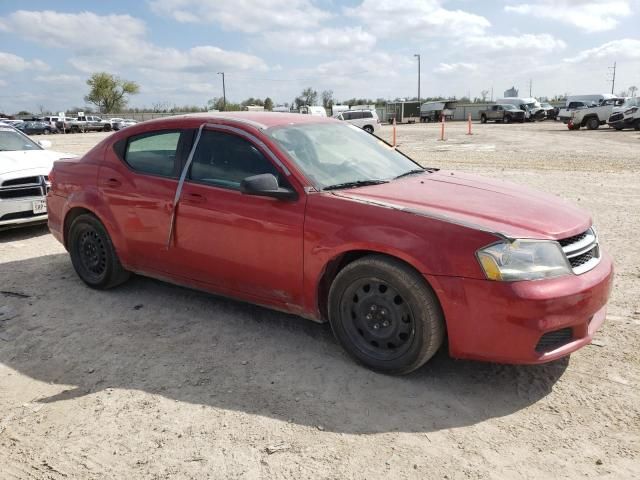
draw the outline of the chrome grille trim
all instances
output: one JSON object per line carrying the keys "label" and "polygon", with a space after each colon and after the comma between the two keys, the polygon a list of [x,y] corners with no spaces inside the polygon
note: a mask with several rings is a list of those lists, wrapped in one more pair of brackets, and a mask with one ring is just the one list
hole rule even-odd
{"label": "chrome grille trim", "polygon": [[580,275],[594,268],[599,264],[601,257],[597,235],[593,228],[589,228],[586,232],[559,241],[563,251],[572,268],[573,274]]}
{"label": "chrome grille trim", "polygon": [[41,175],[39,176],[33,176],[14,179],[4,181],[2,185],[0,185],[0,200],[5,199],[10,200],[33,197],[45,197],[50,187],[47,176]]}

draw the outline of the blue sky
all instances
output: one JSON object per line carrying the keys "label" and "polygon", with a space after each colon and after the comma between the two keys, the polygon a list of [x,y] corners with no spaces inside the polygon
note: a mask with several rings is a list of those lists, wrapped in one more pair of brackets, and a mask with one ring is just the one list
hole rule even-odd
{"label": "blue sky", "polygon": [[84,104],[85,81],[93,71],[106,71],[140,83],[141,93],[130,100],[131,106],[206,104],[208,99],[223,94],[218,71],[226,72],[227,99],[238,102],[248,97],[271,97],[278,103],[290,102],[304,87],[332,90],[337,101],[354,97],[383,98],[407,97],[417,95],[417,61],[413,54],[422,55],[421,96],[476,96],[493,88],[496,97],[513,84],[527,95],[531,78],[533,96],[610,92],[608,67],[617,61],[616,94],[632,85],[640,87],[640,0],[483,0],[241,0],[55,1],[3,1],[0,5],[0,112],[44,109],[55,111]]}

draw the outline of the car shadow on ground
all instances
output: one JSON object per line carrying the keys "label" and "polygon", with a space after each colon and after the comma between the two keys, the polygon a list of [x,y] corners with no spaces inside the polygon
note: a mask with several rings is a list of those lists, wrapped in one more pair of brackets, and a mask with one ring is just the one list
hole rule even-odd
{"label": "car shadow on ground", "polygon": [[181,401],[212,406],[345,433],[372,433],[396,431],[424,432],[475,424],[486,419],[508,415],[531,405],[546,396],[569,364],[566,360],[542,366],[510,366],[453,360],[443,351],[417,372],[401,378],[377,374],[355,364],[334,340],[329,327],[284,314],[137,276],[121,287],[108,291],[89,290],[74,274],[67,255],[59,254],[0,264],[0,278],[11,278],[11,291],[0,292],[0,304],[14,309],[18,316],[0,323],[0,363],[34,379],[60,386],[60,392],[34,401],[46,403],[69,400],[107,389],[134,389]]}
{"label": "car shadow on ground", "polygon": [[26,227],[14,228],[8,228],[0,229],[0,243],[7,243],[24,240],[31,238],[47,235],[50,233],[46,223],[39,224]]}

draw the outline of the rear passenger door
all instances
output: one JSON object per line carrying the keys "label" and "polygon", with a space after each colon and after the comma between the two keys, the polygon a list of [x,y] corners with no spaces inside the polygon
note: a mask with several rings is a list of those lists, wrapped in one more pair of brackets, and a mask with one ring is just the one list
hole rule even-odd
{"label": "rear passenger door", "polygon": [[108,149],[105,153],[105,161],[100,168],[98,176],[98,187],[104,199],[103,204],[110,210],[109,215],[127,245],[127,256],[131,263],[145,270],[168,272],[166,247],[173,201],[177,186],[181,161],[186,157],[188,145],[193,135],[193,130],[159,130],[132,136],[117,143],[114,150]]}

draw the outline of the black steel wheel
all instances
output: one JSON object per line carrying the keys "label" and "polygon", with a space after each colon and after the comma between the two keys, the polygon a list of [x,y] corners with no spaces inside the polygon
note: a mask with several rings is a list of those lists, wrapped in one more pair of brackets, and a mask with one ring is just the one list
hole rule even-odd
{"label": "black steel wheel", "polygon": [[367,125],[363,127],[364,128],[362,129],[368,133],[373,134],[374,130],[374,129],[371,125]]}
{"label": "black steel wheel", "polygon": [[405,374],[417,369],[436,353],[444,338],[444,318],[437,298],[422,276],[405,264],[394,259],[378,255],[371,255],[352,262],[339,272],[331,287],[329,297],[329,319],[335,335],[346,350],[361,363],[372,369],[386,373]]}
{"label": "black steel wheel", "polygon": [[504,118],[504,123],[510,124],[512,120],[512,117],[510,115],[506,115]]}
{"label": "black steel wheel", "polygon": [[484,115],[482,115],[480,120],[482,124],[488,123],[487,122],[487,117]]}
{"label": "black steel wheel", "polygon": [[79,276],[88,286],[98,289],[104,289],[111,288],[127,280],[130,275],[121,265],[106,229],[95,216],[88,214],[83,214],[74,219],[69,231],[68,246],[73,266]]}

